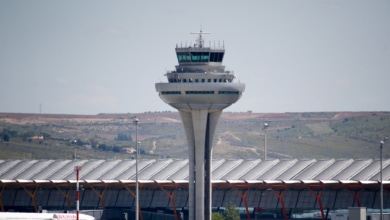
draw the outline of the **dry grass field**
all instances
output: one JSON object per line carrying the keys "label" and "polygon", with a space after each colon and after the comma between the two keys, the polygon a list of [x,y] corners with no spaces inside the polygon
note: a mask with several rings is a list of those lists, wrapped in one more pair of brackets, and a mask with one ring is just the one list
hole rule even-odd
{"label": "dry grass field", "polygon": [[[135,147],[135,128],[130,117],[137,115],[140,121],[139,136],[141,143],[141,153],[143,158],[187,158],[187,143],[178,112],[147,112],[149,113],[129,114],[67,115],[43,114],[0,113],[0,159],[71,159],[75,157],[83,159],[120,159],[133,158],[134,154],[126,153],[126,149]],[[269,123],[267,130],[267,158],[312,158],[316,159],[329,158],[379,158],[379,141],[390,134],[390,112],[317,112],[295,113],[252,113],[248,112],[238,113],[227,112],[222,114],[214,139],[213,158],[264,158],[264,133],[262,129],[265,122]],[[384,149],[384,157],[390,157],[390,147]]]}

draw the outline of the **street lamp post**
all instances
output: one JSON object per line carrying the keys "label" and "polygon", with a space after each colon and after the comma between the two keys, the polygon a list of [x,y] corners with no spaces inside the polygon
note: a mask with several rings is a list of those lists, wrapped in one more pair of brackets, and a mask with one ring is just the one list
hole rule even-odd
{"label": "street lamp post", "polygon": [[138,129],[139,119],[136,117],[134,117],[133,123],[135,124],[136,128],[136,205],[135,216],[135,220],[139,220],[139,188],[138,173],[138,169],[139,151],[138,133]]}
{"label": "street lamp post", "polygon": [[382,157],[383,146],[385,142],[386,140],[387,142],[388,137],[385,137],[383,141],[380,142],[380,216],[381,220],[385,220],[383,218],[383,177],[382,172],[383,168],[382,161],[383,160]]}
{"label": "street lamp post", "polygon": [[76,172],[76,219],[79,220],[79,216],[80,208],[79,210],[80,199],[79,182],[79,173],[81,169],[81,166],[75,166],[74,169]]}
{"label": "street lamp post", "polygon": [[261,130],[264,130],[264,160],[266,160],[267,156],[267,149],[266,144],[267,146],[267,140],[266,131],[269,126],[269,125],[268,123],[264,123],[263,129]]}

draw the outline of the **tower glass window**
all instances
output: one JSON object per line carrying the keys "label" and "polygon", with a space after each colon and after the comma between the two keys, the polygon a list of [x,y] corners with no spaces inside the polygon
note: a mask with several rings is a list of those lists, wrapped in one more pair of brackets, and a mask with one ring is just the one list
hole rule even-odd
{"label": "tower glass window", "polygon": [[222,62],[224,54],[225,53],[210,53],[210,62]]}
{"label": "tower glass window", "polygon": [[194,62],[208,62],[209,60],[209,53],[207,52],[192,52],[191,55],[191,61]]}
{"label": "tower glass window", "polygon": [[190,60],[190,54],[188,53],[177,53],[177,57],[179,62],[190,62],[191,58]]}

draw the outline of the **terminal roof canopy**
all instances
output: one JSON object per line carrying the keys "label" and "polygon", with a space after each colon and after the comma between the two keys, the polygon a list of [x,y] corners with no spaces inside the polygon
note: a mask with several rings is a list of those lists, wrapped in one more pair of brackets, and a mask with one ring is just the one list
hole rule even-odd
{"label": "terminal roof canopy", "polygon": [[[352,183],[369,184],[377,183],[380,178],[380,161],[376,159],[346,159],[338,160],[332,159],[320,160],[310,159],[302,160],[296,159],[282,160],[276,159],[270,160],[252,159],[254,160],[232,159],[214,159],[212,164],[213,180],[214,183],[223,182],[229,182],[264,183],[277,181],[287,183],[305,183],[314,182],[326,184],[337,183]],[[0,183],[21,182],[49,182],[61,181],[66,182],[75,180],[76,176],[74,166],[83,166],[80,175],[80,179],[86,181],[110,182],[127,181],[135,180],[135,160],[0,160]],[[167,159],[161,160],[145,159],[139,161],[139,179],[145,181],[155,181],[188,182],[188,159]],[[383,160],[383,177],[384,183],[389,182],[390,178],[390,158]]]}

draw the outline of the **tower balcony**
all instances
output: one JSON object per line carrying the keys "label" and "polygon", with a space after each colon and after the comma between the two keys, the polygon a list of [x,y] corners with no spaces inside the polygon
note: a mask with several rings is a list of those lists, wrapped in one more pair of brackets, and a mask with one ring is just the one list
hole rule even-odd
{"label": "tower balcony", "polygon": [[242,93],[245,89],[245,84],[241,83],[156,83],[156,89],[159,94],[160,98],[166,103],[179,110],[187,111],[196,110],[206,110],[212,111],[221,110],[229,106],[237,101],[242,95]]}

